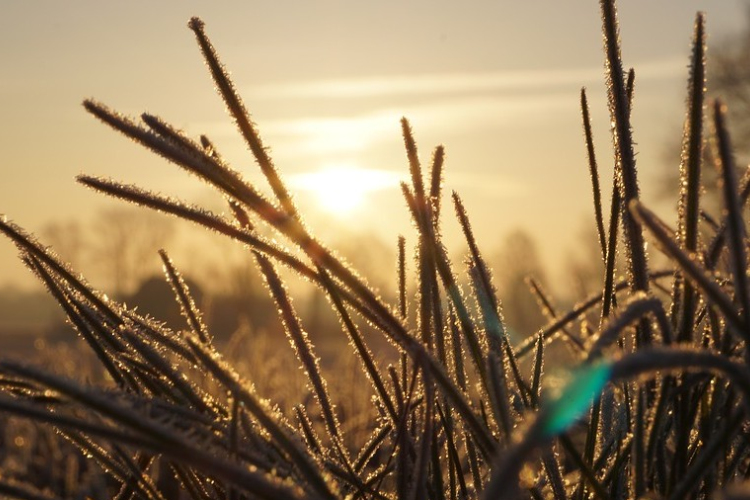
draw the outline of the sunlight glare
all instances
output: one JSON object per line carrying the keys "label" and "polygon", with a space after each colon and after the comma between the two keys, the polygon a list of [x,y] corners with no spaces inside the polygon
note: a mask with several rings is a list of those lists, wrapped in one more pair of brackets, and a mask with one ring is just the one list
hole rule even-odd
{"label": "sunlight glare", "polygon": [[362,169],[351,166],[340,165],[326,167],[314,172],[294,175],[291,181],[292,186],[298,190],[308,192],[314,195],[319,207],[329,213],[339,216],[345,216],[354,212],[361,208],[370,193],[387,188],[397,186],[400,178],[395,172],[373,169]]}

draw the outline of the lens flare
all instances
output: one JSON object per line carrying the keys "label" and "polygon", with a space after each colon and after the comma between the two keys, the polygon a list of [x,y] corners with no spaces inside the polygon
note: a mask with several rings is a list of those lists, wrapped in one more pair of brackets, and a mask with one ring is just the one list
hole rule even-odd
{"label": "lens flare", "polygon": [[566,429],[584,415],[593,402],[600,394],[602,390],[609,380],[611,373],[611,364],[606,362],[601,362],[578,368],[571,373],[568,380],[561,389],[558,395],[542,407],[546,418],[543,428],[546,435],[553,436],[558,434]]}

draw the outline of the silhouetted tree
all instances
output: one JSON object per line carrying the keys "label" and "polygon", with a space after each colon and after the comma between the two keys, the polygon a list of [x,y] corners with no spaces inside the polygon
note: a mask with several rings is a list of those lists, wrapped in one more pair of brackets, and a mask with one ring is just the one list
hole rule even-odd
{"label": "silhouetted tree", "polygon": [[[706,91],[709,99],[721,98],[728,106],[728,122],[738,166],[741,170],[750,160],[750,4],[746,10],[747,23],[743,31],[724,39],[714,46],[709,43],[707,54],[707,66]],[[664,170],[662,195],[675,200],[679,187],[679,169],[682,134],[676,131],[664,149]],[[717,192],[716,170],[713,165],[713,158],[709,140],[712,133],[712,126],[709,121],[704,129],[706,142],[704,150],[702,174],[706,197],[703,205],[713,213],[717,213],[720,207]]]}
{"label": "silhouetted tree", "polygon": [[98,214],[92,224],[92,258],[109,279],[111,289],[115,296],[121,297],[133,291],[144,278],[160,267],[157,251],[167,245],[174,235],[174,221],[154,212],[128,207],[103,211]]}
{"label": "silhouetted tree", "polygon": [[511,331],[523,337],[532,334],[544,324],[544,317],[535,298],[530,290],[526,281],[530,276],[542,284],[546,284],[546,274],[539,258],[535,242],[529,234],[523,229],[516,229],[507,235],[504,239],[496,254],[489,260],[498,289],[499,298],[502,302],[504,316],[508,327]]}
{"label": "silhouetted tree", "polygon": [[85,258],[85,252],[88,244],[86,230],[79,220],[65,220],[63,221],[52,221],[48,223],[42,228],[41,235],[42,241],[51,246],[62,259],[69,263],[76,269]]}
{"label": "silhouetted tree", "polygon": [[[576,302],[593,293],[601,291],[604,275],[604,262],[602,257],[600,245],[593,218],[591,218],[580,232],[576,247],[567,257],[566,276],[569,286],[561,292],[572,302]],[[619,252],[618,256],[622,256],[624,252]]]}
{"label": "silhouetted tree", "polygon": [[[159,321],[163,321],[171,328],[178,330],[186,328],[186,322],[182,315],[180,307],[175,298],[173,290],[163,274],[150,276],[140,283],[135,293],[126,299],[127,306],[136,307],[140,314],[147,314]],[[200,310],[203,310],[203,292],[200,286],[191,279],[183,276],[185,282],[193,299]]]}
{"label": "silhouetted tree", "polygon": [[342,230],[330,244],[331,248],[336,248],[337,252],[345,258],[347,262],[375,288],[382,293],[395,293],[394,282],[396,263],[396,243],[390,244],[372,232],[349,232]]}
{"label": "silhouetted tree", "polygon": [[243,324],[247,325],[254,331],[268,328],[279,323],[276,313],[276,306],[269,294],[262,277],[255,265],[255,260],[248,254],[231,263],[229,272],[225,273],[219,278],[224,285],[213,295],[208,306],[208,322],[210,330],[217,336],[231,335]]}
{"label": "silhouetted tree", "polygon": [[708,84],[707,91],[710,96],[722,98],[729,105],[729,123],[731,127],[734,146],[739,159],[746,161],[750,152],[750,4],[746,8],[747,23],[744,31],[723,41],[713,50],[709,49],[708,58]]}
{"label": "silhouetted tree", "polygon": [[175,234],[174,221],[159,214],[129,206],[97,212],[90,222],[74,219],[52,221],[46,224],[41,232],[42,241],[50,245],[63,260],[72,264],[74,268],[83,270],[89,277],[97,272],[104,277],[104,289],[118,297],[123,297],[133,293],[138,285],[150,274],[158,272],[161,264],[156,252],[171,242]]}

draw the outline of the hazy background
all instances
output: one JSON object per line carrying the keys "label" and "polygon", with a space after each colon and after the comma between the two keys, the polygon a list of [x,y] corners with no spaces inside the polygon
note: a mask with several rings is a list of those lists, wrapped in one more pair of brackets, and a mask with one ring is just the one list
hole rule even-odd
{"label": "hazy background", "polygon": [[[328,242],[356,241],[363,233],[374,233],[383,246],[368,246],[371,254],[382,248],[382,262],[370,259],[366,264],[391,276],[396,235],[412,233],[397,182],[408,171],[398,122],[401,116],[410,118],[424,164],[438,143],[447,146],[445,192],[455,189],[463,196],[479,242],[489,254],[522,227],[547,270],[553,288],[566,291],[570,262],[588,258],[594,239],[590,189],[579,107],[579,88],[587,86],[607,207],[612,158],[605,91],[598,1],[473,2],[423,1],[222,2],[145,2],[109,3],[85,0],[74,2],[1,2],[0,7],[0,145],[2,149],[0,211],[23,227],[46,236],[100,288],[133,292],[137,282],[116,281],[109,258],[129,238],[112,230],[122,205],[75,184],[74,175],[83,172],[139,184],[223,211],[222,201],[209,188],[97,122],[79,106],[83,98],[93,97],[127,114],[156,113],[193,135],[206,133],[235,167],[260,184],[257,168],[224,111],[186,21],[195,14],[206,22],[206,30],[231,73],[281,172],[288,178],[313,228]],[[665,213],[677,203],[659,198],[666,146],[680,136],[690,40],[696,10],[706,11],[710,48],[745,27],[747,3],[739,1],[668,1],[631,0],[619,2],[624,64],[636,68],[637,80],[633,122],[643,199]],[[177,264],[209,277],[218,272],[217,249],[207,238],[182,231],[186,223],[164,223],[145,218],[131,220],[164,236],[142,244],[147,251],[136,259],[159,269],[155,248],[165,242]],[[364,204],[341,216],[332,215],[316,199],[312,174],[330,167],[376,171]],[[0,290],[29,290],[36,286],[7,241],[0,241]],[[445,211],[448,246],[460,248],[451,209]],[[82,246],[96,247],[84,258]]]}

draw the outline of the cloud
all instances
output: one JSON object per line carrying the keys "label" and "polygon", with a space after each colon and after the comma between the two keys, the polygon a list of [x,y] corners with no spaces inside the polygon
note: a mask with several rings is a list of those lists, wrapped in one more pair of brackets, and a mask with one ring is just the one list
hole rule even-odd
{"label": "cloud", "polygon": [[[603,69],[598,67],[567,70],[501,71],[411,75],[372,76],[359,78],[327,79],[298,82],[290,82],[257,85],[245,89],[246,94],[256,99],[364,98],[403,95],[446,94],[457,94],[504,91],[553,89],[572,84],[580,85],[588,83],[601,81],[603,77]],[[640,80],[665,78],[683,74],[685,70],[685,62],[681,57],[656,61],[645,62],[635,66]]]}
{"label": "cloud", "polygon": [[[348,189],[365,193],[388,190],[400,193],[400,183],[404,181],[409,183],[409,174],[405,171],[397,171],[383,169],[359,168],[342,164],[336,164],[312,171],[293,173],[286,177],[289,186],[295,190],[320,193],[325,192],[332,187],[342,191]],[[519,196],[529,193],[525,185],[496,173],[486,174],[461,171],[448,173],[447,185],[460,193],[469,190],[495,196]]]}
{"label": "cloud", "polygon": [[360,168],[344,164],[336,164],[312,171],[291,174],[287,176],[287,183],[295,190],[329,194],[333,191],[335,196],[341,196],[335,191],[353,191],[358,195],[374,191],[379,191],[385,189],[398,188],[400,182],[406,179],[406,174],[384,169]]}
{"label": "cloud", "polygon": [[327,117],[311,116],[297,119],[269,121],[263,124],[264,134],[283,140],[286,148],[290,146],[301,152],[321,154],[330,153],[347,153],[363,151],[378,142],[400,135],[400,119],[405,115],[421,134],[439,134],[447,138],[458,131],[462,133],[472,130],[479,130],[511,124],[517,126],[538,120],[541,116],[549,120],[556,112],[568,109],[576,110],[577,98],[569,93],[498,97],[484,96],[441,99],[415,105],[407,105],[397,108],[379,108],[369,112],[350,117]]}
{"label": "cloud", "polygon": [[501,197],[511,197],[524,196],[529,194],[528,185],[505,177],[496,173],[490,173],[452,172],[447,175],[446,186],[455,191],[460,195],[465,192],[480,193],[494,198]]}
{"label": "cloud", "polygon": [[[359,113],[346,116],[331,115],[325,106],[300,117],[264,119],[260,126],[261,133],[276,150],[292,157],[307,155],[325,156],[366,152],[375,145],[400,135],[399,121],[404,115],[412,122],[418,134],[438,136],[445,142],[455,135],[510,126],[516,127],[578,113],[577,89],[583,84],[603,81],[603,68],[585,68],[576,70],[472,73],[361,78],[340,80],[325,80],[256,87],[246,94],[256,99],[298,98],[320,103],[333,98],[357,98]],[[637,65],[639,81],[682,75],[685,69],[683,60],[670,59]],[[193,128],[214,137],[237,136],[234,126],[227,122],[197,123]],[[420,95],[420,99],[390,107],[383,106],[377,101],[367,99],[373,96],[397,96],[404,94]]]}
{"label": "cloud", "polygon": [[[346,117],[312,115],[291,119],[266,120],[259,126],[263,137],[270,138],[275,149],[283,150],[285,155],[322,155],[348,153],[362,153],[377,144],[400,136],[400,119],[407,116],[419,135],[438,135],[446,141],[454,134],[512,125],[516,127],[542,119],[547,120],[568,110],[575,112],[578,105],[577,96],[567,92],[554,94],[544,93],[516,96],[463,96],[447,98],[436,98],[430,101],[390,108],[376,108],[357,115]],[[233,124],[225,122],[194,123],[190,128],[207,133],[212,137],[237,136]]]}

